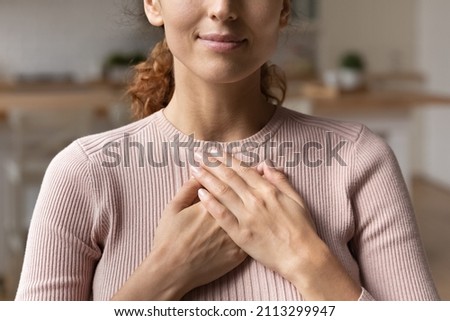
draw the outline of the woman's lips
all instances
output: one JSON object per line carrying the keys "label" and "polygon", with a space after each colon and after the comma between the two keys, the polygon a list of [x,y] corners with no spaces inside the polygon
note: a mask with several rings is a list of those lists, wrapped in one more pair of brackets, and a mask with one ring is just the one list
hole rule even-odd
{"label": "woman's lips", "polygon": [[227,52],[232,51],[241,47],[246,41],[246,39],[234,35],[228,34],[206,34],[198,36],[199,41],[207,47],[212,50],[218,52]]}

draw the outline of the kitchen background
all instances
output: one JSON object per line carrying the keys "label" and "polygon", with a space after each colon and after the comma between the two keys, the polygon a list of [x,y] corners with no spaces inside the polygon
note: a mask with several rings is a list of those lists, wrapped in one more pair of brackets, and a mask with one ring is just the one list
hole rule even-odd
{"label": "kitchen background", "polygon": [[[450,300],[450,253],[447,248],[450,240],[450,153],[448,141],[450,137],[450,45],[445,34],[450,28],[450,1],[444,0],[295,0],[296,16],[280,41],[280,48],[273,60],[285,68],[289,81],[289,92],[285,106],[307,113],[364,122],[387,140],[396,154],[409,187],[433,274],[442,298]],[[18,280],[27,228],[44,170],[55,153],[76,137],[113,128],[129,122],[128,101],[123,96],[124,82],[129,76],[129,61],[138,62],[162,35],[136,13],[142,1],[126,0],[67,1],[55,0],[0,0],[0,299],[12,299]]]}

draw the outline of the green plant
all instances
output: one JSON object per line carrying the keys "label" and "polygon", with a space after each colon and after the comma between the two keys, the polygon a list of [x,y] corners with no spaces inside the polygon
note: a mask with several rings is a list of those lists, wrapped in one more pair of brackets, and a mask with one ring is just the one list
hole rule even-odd
{"label": "green plant", "polygon": [[341,67],[355,70],[360,71],[364,71],[366,67],[365,61],[364,60],[360,53],[354,52],[348,52],[341,57],[340,64]]}
{"label": "green plant", "polygon": [[105,67],[107,68],[117,66],[131,66],[139,63],[146,60],[146,57],[140,53],[125,54],[121,53],[115,53],[110,55],[107,59],[105,63]]}

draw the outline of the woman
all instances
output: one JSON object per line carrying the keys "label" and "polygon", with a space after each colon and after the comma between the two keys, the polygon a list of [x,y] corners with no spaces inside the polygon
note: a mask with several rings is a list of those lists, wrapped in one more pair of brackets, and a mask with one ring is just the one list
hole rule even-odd
{"label": "woman", "polygon": [[426,262],[407,191],[394,156],[385,143],[363,126],[306,116],[280,107],[285,88],[282,78],[266,63],[275,50],[280,30],[288,24],[290,5],[289,0],[145,0],[145,12],[152,25],[165,28],[165,40],[156,46],[147,62],[138,67],[136,79],[131,89],[137,113],[143,119],[122,128],[77,140],[55,158],[47,171],[31,224],[22,276],[17,295],[18,300],[244,300],[435,300],[437,296]]}

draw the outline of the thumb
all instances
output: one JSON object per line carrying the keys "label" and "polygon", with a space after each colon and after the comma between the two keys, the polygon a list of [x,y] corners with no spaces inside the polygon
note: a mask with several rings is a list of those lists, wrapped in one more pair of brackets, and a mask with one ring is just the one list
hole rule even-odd
{"label": "thumb", "polygon": [[185,182],[182,186],[178,191],[174,197],[170,202],[167,207],[173,212],[177,213],[188,207],[192,205],[198,197],[198,191],[201,187],[201,185],[194,177]]}

